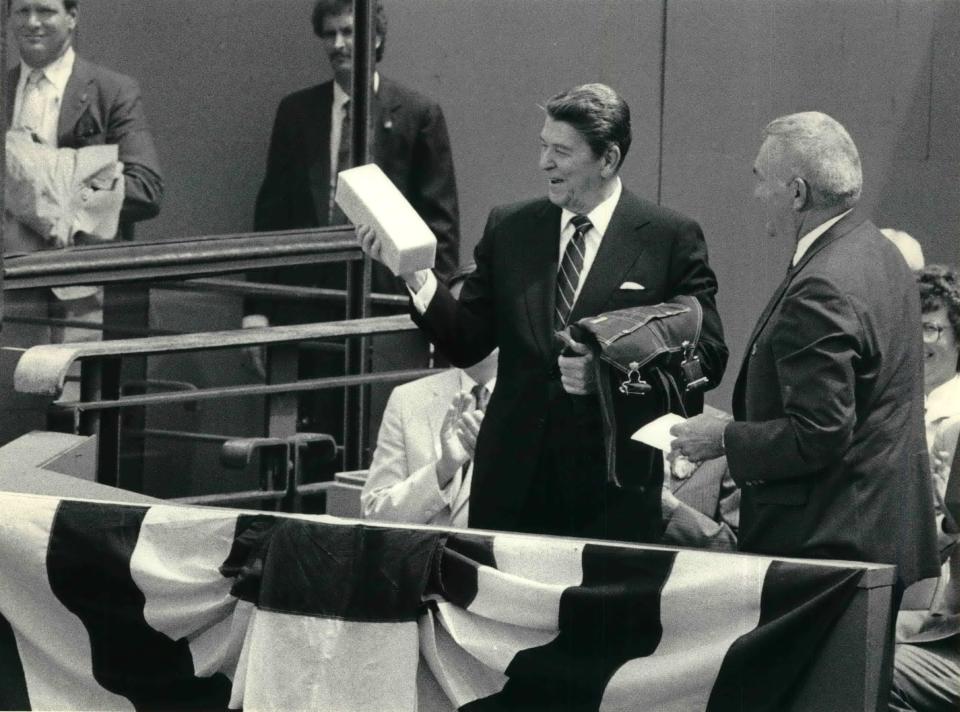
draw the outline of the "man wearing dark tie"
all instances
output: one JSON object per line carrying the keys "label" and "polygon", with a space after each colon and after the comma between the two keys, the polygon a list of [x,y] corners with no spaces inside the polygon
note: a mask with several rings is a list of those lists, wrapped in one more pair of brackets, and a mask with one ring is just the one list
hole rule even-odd
{"label": "man wearing dark tie", "polygon": [[[624,487],[608,484],[600,406],[591,355],[584,346],[573,344],[564,355],[555,334],[578,319],[618,308],[662,302],[682,293],[698,297],[705,316],[699,354],[712,385],[720,382],[727,356],[715,303],[716,283],[700,228],[693,220],[640,199],[622,187],[618,173],[631,143],[629,107],[615,91],[603,84],[587,84],[553,96],[546,104],[546,118],[540,136],[540,167],[546,178],[548,197],[493,209],[475,253],[476,268],[456,300],[429,270],[403,276],[413,296],[415,320],[453,364],[466,367],[500,347],[498,382],[479,433],[470,499],[470,527],[652,541],[661,535],[660,496],[663,462],[643,446],[629,440],[630,432],[654,415],[652,399],[614,395],[618,429],[616,470]],[[381,241],[372,228],[357,229],[362,248],[377,259]]]}

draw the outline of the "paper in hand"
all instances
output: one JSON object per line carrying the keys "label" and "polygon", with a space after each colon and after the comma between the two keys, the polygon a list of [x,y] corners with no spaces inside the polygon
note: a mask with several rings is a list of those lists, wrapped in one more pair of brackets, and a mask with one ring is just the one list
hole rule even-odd
{"label": "paper in hand", "polygon": [[665,452],[669,452],[671,448],[670,442],[675,438],[668,432],[675,424],[685,422],[686,418],[674,413],[669,413],[643,426],[632,435],[631,439],[644,443]]}

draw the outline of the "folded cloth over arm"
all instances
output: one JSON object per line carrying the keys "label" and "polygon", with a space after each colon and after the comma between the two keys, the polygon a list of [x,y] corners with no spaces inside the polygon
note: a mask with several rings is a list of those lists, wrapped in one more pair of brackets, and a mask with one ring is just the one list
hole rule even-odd
{"label": "folded cloth over arm", "polygon": [[120,211],[124,197],[123,164],[118,161],[118,147],[114,145],[97,145],[80,148],[55,148],[36,142],[26,131],[9,131],[6,138],[7,175],[6,180],[6,209],[24,229],[17,229],[18,236],[9,246],[10,251],[30,251],[73,244],[75,235],[81,233],[100,240],[113,239],[117,233]]}

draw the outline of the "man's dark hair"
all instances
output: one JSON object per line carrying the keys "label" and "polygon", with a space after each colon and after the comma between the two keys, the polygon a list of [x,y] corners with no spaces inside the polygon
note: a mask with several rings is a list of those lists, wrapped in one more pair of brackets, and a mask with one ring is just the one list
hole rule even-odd
{"label": "man's dark hair", "polygon": [[[353,0],[317,0],[312,11],[312,24],[314,32],[318,37],[322,35],[324,19],[329,15],[339,15],[353,12]],[[377,0],[374,7],[375,34],[381,40],[375,52],[375,62],[381,62],[384,52],[387,28],[387,19],[381,2]]]}
{"label": "man's dark hair", "polygon": [[922,313],[926,314],[935,311],[941,307],[945,307],[948,318],[956,338],[960,339],[960,281],[956,270],[942,265],[930,264],[919,271],[917,276],[920,292]]}
{"label": "man's dark hair", "polygon": [[610,146],[617,145],[620,150],[620,163],[616,166],[618,170],[626,156],[632,140],[630,114],[629,106],[619,94],[608,86],[598,83],[589,83],[556,94],[547,101],[545,109],[550,118],[570,125],[582,135],[589,145],[597,158],[601,157]]}

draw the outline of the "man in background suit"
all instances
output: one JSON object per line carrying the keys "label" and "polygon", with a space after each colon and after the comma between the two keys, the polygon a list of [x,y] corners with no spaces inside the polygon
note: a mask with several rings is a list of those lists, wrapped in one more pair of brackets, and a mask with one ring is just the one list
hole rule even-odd
{"label": "man in background suit", "polygon": [[[476,440],[486,404],[495,387],[498,353],[496,349],[478,363],[463,369],[450,369],[396,387],[391,394],[385,410],[367,480],[361,494],[361,507],[364,518],[459,527],[467,527],[470,485]],[[469,271],[462,270],[451,278],[449,288],[456,296]]]}
{"label": "man in background suit", "polygon": [[[347,220],[333,202],[337,171],[347,168],[353,59],[353,17],[351,0],[317,0],[312,15],[313,29],[329,59],[335,79],[290,94],[280,102],[272,131],[264,179],[256,199],[253,229],[257,231],[299,229],[345,224]],[[371,158],[387,174],[435,234],[437,241],[437,268],[442,280],[451,277],[459,262],[459,214],[452,156],[443,112],[437,104],[426,97],[375,72],[371,140]],[[289,283],[342,288],[342,275],[327,274],[327,266],[309,266],[295,273],[296,282],[289,282],[289,269],[275,276]],[[403,285],[380,265],[375,265],[374,291],[397,293]],[[376,2],[376,61],[383,58],[387,24],[382,5]]]}
{"label": "man in background suit", "polygon": [[[4,108],[9,127],[29,132],[33,140],[54,148],[78,149],[92,145],[117,144],[124,181],[124,197],[119,216],[119,235],[132,240],[134,223],[157,216],[164,192],[155,146],[144,114],[138,86],[133,79],[87,61],[75,53],[72,44],[78,21],[78,0],[9,0],[10,19],[21,62],[8,73]],[[92,287],[67,287],[54,289],[19,290],[6,293],[6,313],[11,316],[71,319],[95,322],[102,320],[100,290]],[[7,417],[0,426],[0,443],[32,429],[44,427],[46,401],[14,393],[10,382],[14,363],[9,352],[3,352],[0,370],[3,380],[0,391]],[[50,341],[99,339],[100,332],[86,329],[63,329],[51,335],[49,328],[8,322],[4,324],[3,345],[25,347]],[[6,253],[35,251],[47,247],[43,240],[29,229],[18,227],[6,231]]]}
{"label": "man in background suit", "polygon": [[164,189],[155,147],[146,121],[137,84],[133,79],[86,61],[73,51],[72,42],[78,19],[78,0],[10,0],[10,14],[21,62],[8,73],[5,103],[8,126],[30,130],[37,140],[58,148],[77,148],[100,144],[117,144],[123,168],[125,196],[120,216],[122,237],[131,238],[133,223],[155,217],[159,212]]}
{"label": "man in background suit", "polygon": [[[254,229],[258,231],[300,229],[339,225],[348,222],[333,201],[338,171],[348,167],[351,113],[349,107],[352,81],[354,20],[351,0],[316,0],[312,15],[313,29],[331,65],[335,79],[289,94],[279,104],[271,136],[266,171],[255,205]],[[434,101],[375,72],[371,120],[371,156],[402,193],[437,237],[437,270],[443,280],[452,276],[459,262],[459,212],[452,155],[443,111]],[[243,327],[308,323],[344,319],[344,302],[249,299],[244,307]],[[337,263],[258,271],[249,275],[252,281],[295,286],[335,289],[345,288],[345,265]],[[325,432],[342,437],[343,392],[332,389],[301,396],[299,429]],[[430,353],[422,338],[412,335],[377,338],[374,353],[404,354],[404,361],[392,363],[392,367],[425,367]],[[344,373],[341,354],[303,353],[300,360],[300,378],[330,376]],[[379,293],[402,293],[402,283],[380,264],[374,264],[371,291]],[[375,3],[376,61],[384,55],[387,21],[380,2]],[[247,352],[255,369],[262,374],[261,350]],[[374,306],[374,315],[386,312]]]}
{"label": "man in background suit", "polygon": [[[429,270],[403,276],[413,295],[416,321],[454,365],[470,366],[500,347],[498,381],[478,438],[470,501],[470,527],[655,542],[661,534],[660,497],[663,462],[643,445],[628,440],[631,432],[652,417],[650,399],[615,395],[618,427],[617,470],[624,488],[608,484],[600,406],[589,349],[573,342],[563,356],[556,334],[573,321],[617,308],[659,303],[681,293],[698,297],[705,313],[699,354],[712,385],[720,382],[727,354],[715,305],[716,282],[699,225],[690,219],[640,199],[622,187],[618,173],[631,143],[629,106],[614,90],[602,84],[587,84],[551,97],[540,137],[540,167],[546,178],[548,197],[493,209],[475,253],[476,271],[467,278],[458,301]],[[376,260],[382,247],[374,229],[362,225],[357,232],[363,249]]]}
{"label": "man in background suit", "polygon": [[731,475],[742,490],[739,542],[742,551],[775,555],[842,559],[897,564],[899,588],[938,572],[923,414],[923,361],[919,300],[914,277],[898,249],[869,222],[852,211],[861,193],[862,175],[858,151],[846,130],[834,119],[817,111],[781,117],[768,124],[754,166],[757,198],[763,206],[769,236],[796,245],[787,275],[763,312],[751,335],[733,395],[734,422],[703,414],[674,427],[673,450],[697,462],[726,454]]}

